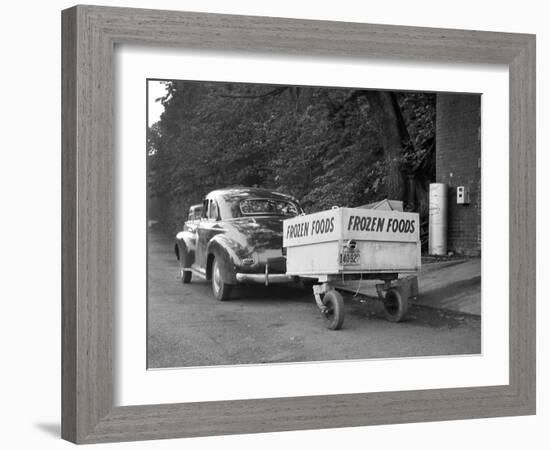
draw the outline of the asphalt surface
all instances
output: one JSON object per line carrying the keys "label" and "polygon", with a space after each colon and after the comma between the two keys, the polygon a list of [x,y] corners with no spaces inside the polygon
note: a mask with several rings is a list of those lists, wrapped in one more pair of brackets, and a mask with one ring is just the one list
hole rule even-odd
{"label": "asphalt surface", "polygon": [[314,300],[312,293],[296,286],[239,286],[233,292],[230,300],[221,303],[213,297],[210,283],[193,276],[191,284],[183,285],[179,278],[179,267],[173,251],[172,238],[150,229],[148,239],[148,368],[156,368],[335,360],[470,354],[481,353],[481,317],[420,306],[411,306],[405,321],[393,324],[384,319],[380,301],[370,298],[345,295],[346,315],[343,329],[336,331],[328,330]]}

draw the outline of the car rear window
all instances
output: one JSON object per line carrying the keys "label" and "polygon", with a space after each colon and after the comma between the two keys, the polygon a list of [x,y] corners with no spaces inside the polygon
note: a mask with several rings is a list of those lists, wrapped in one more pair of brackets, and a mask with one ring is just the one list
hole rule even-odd
{"label": "car rear window", "polygon": [[256,198],[254,199],[242,199],[239,204],[240,211],[243,216],[258,215],[278,215],[288,217],[293,217],[299,214],[299,210],[297,205],[289,201],[269,199]]}
{"label": "car rear window", "polygon": [[195,207],[191,207],[188,216],[188,220],[195,220],[200,219],[200,218],[202,214],[202,206],[193,206]]}

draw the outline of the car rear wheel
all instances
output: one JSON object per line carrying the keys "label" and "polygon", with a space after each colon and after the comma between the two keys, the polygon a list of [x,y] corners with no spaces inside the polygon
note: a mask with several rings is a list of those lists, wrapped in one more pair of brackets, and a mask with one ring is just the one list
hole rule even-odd
{"label": "car rear wheel", "polygon": [[233,287],[234,286],[225,282],[222,268],[220,258],[215,257],[212,264],[212,274],[211,278],[213,293],[217,300],[224,301],[229,299]]}

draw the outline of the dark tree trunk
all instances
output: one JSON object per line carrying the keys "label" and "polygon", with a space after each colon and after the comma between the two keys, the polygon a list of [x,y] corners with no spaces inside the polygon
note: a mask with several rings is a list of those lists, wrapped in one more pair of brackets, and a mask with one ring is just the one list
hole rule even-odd
{"label": "dark tree trunk", "polygon": [[408,133],[398,105],[393,93],[382,91],[367,91],[368,99],[373,111],[377,115],[380,128],[380,137],[384,150],[385,157],[388,170],[386,182],[387,196],[391,199],[406,201],[406,185],[407,181],[405,176],[401,170],[400,164],[403,150],[403,143],[409,139]]}

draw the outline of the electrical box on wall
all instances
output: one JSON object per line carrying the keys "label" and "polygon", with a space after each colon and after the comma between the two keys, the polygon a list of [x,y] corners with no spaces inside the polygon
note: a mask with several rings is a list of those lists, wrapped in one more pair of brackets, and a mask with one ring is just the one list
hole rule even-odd
{"label": "electrical box on wall", "polygon": [[470,202],[470,195],[468,187],[464,186],[457,186],[457,204],[469,204]]}

